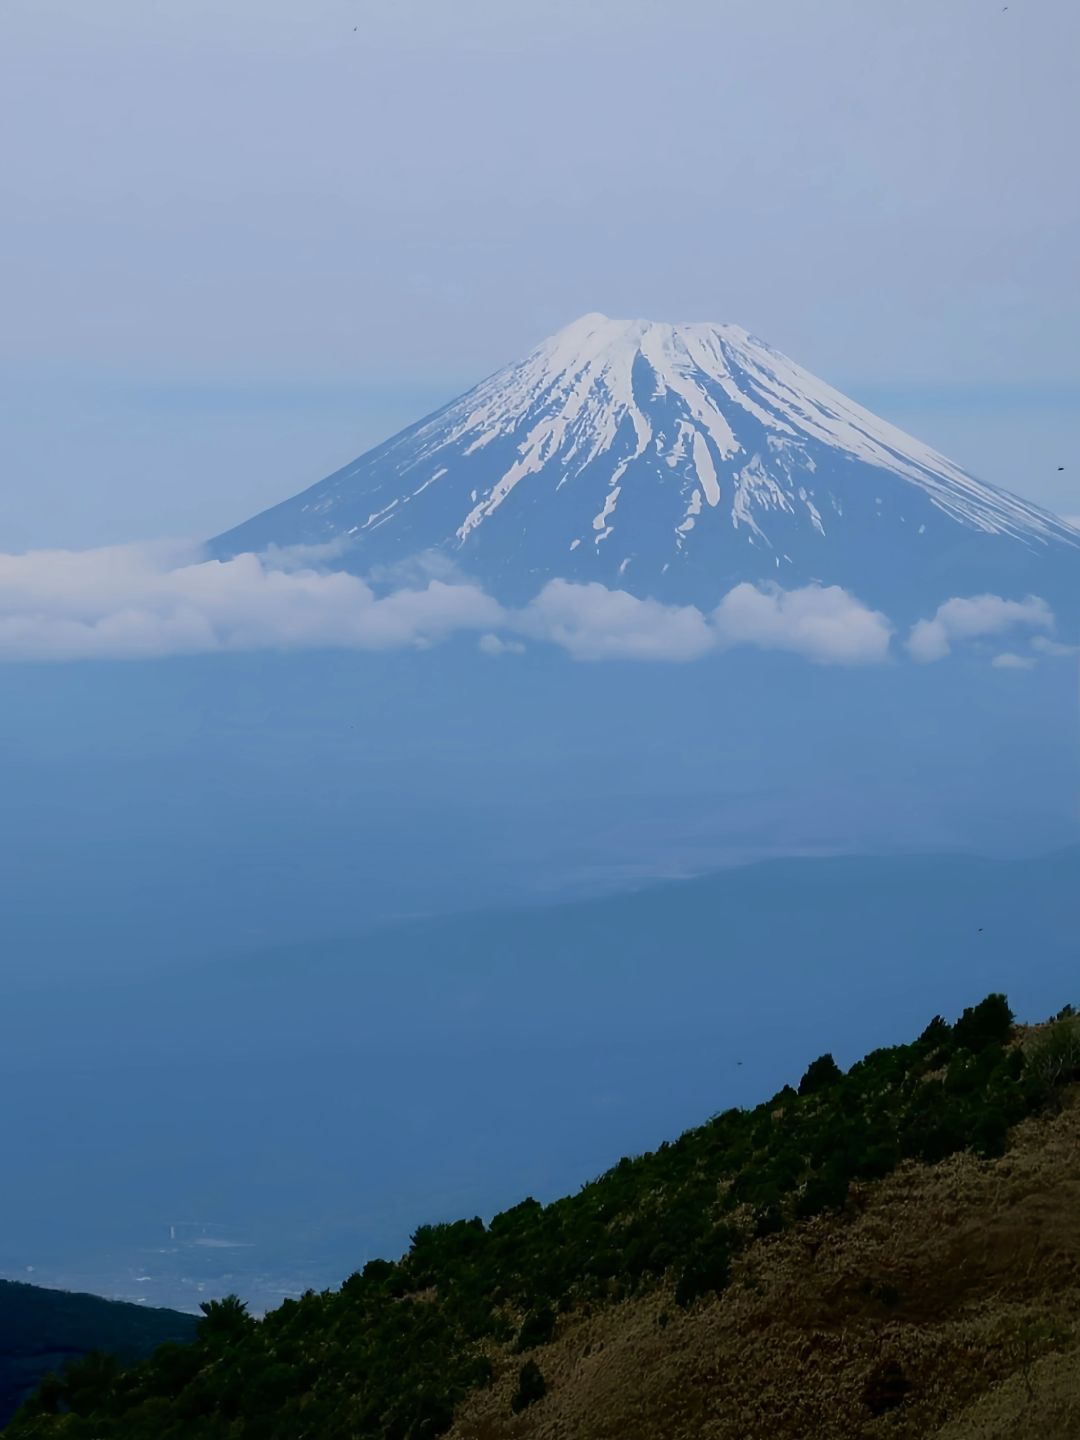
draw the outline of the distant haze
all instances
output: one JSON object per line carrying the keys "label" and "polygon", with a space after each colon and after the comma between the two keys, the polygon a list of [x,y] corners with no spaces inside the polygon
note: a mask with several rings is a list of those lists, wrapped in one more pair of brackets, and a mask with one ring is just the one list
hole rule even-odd
{"label": "distant haze", "polygon": [[1080,107],[1074,80],[1080,13],[1068,0],[1009,5],[973,0],[866,6],[854,0],[699,0],[494,3],[244,0],[146,6],[137,0],[6,0],[0,18],[0,151],[6,205],[0,257],[6,282],[0,353],[0,534],[4,548],[210,534],[303,487],[584,312],[739,322],[977,473],[1069,514],[1080,511],[1079,193],[1070,178]]}

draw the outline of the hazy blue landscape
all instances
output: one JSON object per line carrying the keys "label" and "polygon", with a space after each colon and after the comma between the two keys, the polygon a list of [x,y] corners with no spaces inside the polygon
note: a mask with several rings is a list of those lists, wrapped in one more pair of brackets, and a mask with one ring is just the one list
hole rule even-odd
{"label": "hazy blue landscape", "polygon": [[1080,10],[1062,0],[857,5],[848,0],[560,0],[238,1],[156,6],[127,0],[9,0],[0,10],[0,268],[0,1138],[0,1428],[14,1440],[875,1440],[1073,1440],[1080,1430],[1075,1162],[1080,1133],[1080,192],[1074,182]]}
{"label": "hazy blue landscape", "polygon": [[891,1043],[977,990],[1005,989],[1024,1012],[1041,1013],[1074,988],[1080,853],[1075,848],[1021,862],[948,855],[780,860],[585,901],[403,922],[334,941],[282,946],[123,976],[24,982],[8,995],[12,1029],[4,1060],[7,1134],[21,1147],[49,1128],[65,1140],[7,1202],[3,1262],[45,1281],[189,1308],[204,1294],[239,1288],[261,1306],[313,1285],[320,1289],[373,1256],[398,1254],[418,1222],[498,1210],[530,1194],[546,1200],[701,1117],[790,1083],[816,1047],[849,1062],[862,1047]]}
{"label": "hazy blue landscape", "polygon": [[492,658],[459,641],[418,654],[200,657],[8,667],[2,672],[5,792],[21,824],[3,834],[7,1041],[2,1056],[5,1131],[16,1154],[52,1142],[6,1203],[0,1262],[8,1275],[191,1310],[203,1296],[239,1289],[260,1309],[288,1294],[332,1284],[373,1254],[398,1254],[419,1220],[491,1212],[528,1194],[550,1197],[698,1118],[782,1085],[813,1051],[847,1054],[894,1039],[973,994],[1000,987],[1031,1014],[1072,991],[1077,913],[1075,666],[1056,662],[1027,673],[991,669],[978,651],[940,666],[836,670],[785,657],[734,654],[654,671],[633,662],[586,665],[536,651]]}
{"label": "hazy blue landscape", "polygon": [[776,854],[942,849],[1011,854],[1057,848],[1075,838],[1075,666],[1064,659],[1025,673],[992,669],[980,654],[934,667],[895,665],[847,672],[769,656],[736,654],[656,671],[635,663],[578,664],[538,651],[491,660],[463,643],[419,654],[196,657],[153,662],[7,666],[0,674],[4,737],[0,773],[13,816],[0,837],[8,973],[29,970],[140,969],[254,945],[352,934],[380,919],[604,890]]}

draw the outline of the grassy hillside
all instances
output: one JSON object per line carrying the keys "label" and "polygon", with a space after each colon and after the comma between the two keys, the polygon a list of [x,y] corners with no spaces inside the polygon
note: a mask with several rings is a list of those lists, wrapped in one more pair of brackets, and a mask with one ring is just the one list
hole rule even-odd
{"label": "grassy hillside", "polygon": [[749,1248],[735,1260],[725,1293],[682,1311],[667,1288],[564,1318],[553,1341],[532,1355],[546,1383],[545,1400],[514,1417],[510,1405],[519,1385],[520,1361],[506,1356],[488,1390],[476,1392],[461,1406],[448,1440],[795,1440],[1074,1440],[1080,1432],[1080,1101],[1075,1086],[1060,1107],[1025,1120],[1012,1133],[1007,1155],[987,1161],[966,1150],[932,1166],[905,1164],[883,1181],[857,1189],[843,1214],[822,1216]]}
{"label": "grassy hillside", "polygon": [[95,1350],[111,1353],[129,1363],[142,1359],[162,1343],[192,1340],[195,1330],[195,1319],[177,1312],[105,1300],[95,1296],[65,1292],[0,1279],[0,1426],[7,1422],[25,1397],[33,1391],[47,1374]]}
{"label": "grassy hillside", "polygon": [[993,995],[951,1025],[936,1017],[914,1043],[872,1053],[843,1075],[828,1055],[810,1064],[801,1081],[752,1110],[731,1110],[645,1156],[625,1160],[577,1194],[545,1207],[527,1200],[485,1225],[478,1219],[420,1229],[400,1262],[373,1261],[335,1292],[306,1295],[254,1323],[237,1301],[210,1306],[194,1345],[166,1347],[130,1373],[90,1360],[49,1385],[18,1415],[8,1434],[74,1440],[297,1440],[301,1437],[421,1440],[451,1431],[460,1440],[714,1436],[719,1440],[825,1440],[871,1436],[995,1436],[1037,1417],[1043,1440],[1071,1436],[1080,1313],[1080,1246],[1075,1227],[1080,1021],[1069,1012],[1035,1031],[1017,1031],[1003,997]]}

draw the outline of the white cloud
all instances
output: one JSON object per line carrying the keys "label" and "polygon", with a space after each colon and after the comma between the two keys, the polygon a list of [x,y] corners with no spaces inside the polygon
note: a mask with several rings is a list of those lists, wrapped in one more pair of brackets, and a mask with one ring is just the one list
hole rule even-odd
{"label": "white cloud", "polygon": [[778,587],[761,588],[743,582],[726,595],[711,617],[720,644],[728,645],[749,644],[764,648],[793,652],[815,662],[825,664],[858,665],[884,662],[888,657],[892,626],[885,614],[868,608],[841,587],[812,585],[786,592]]}
{"label": "white cloud", "polygon": [[877,664],[887,659],[892,626],[884,614],[871,610],[841,588],[812,585],[793,591],[742,584],[734,588],[708,617],[695,607],[666,605],[594,583],[582,584],[553,580],[514,620],[522,633],[558,644],[579,660],[640,659],[680,662],[696,658],[711,650],[742,645],[786,651],[823,664]]}
{"label": "white cloud", "polygon": [[128,546],[84,552],[46,551],[0,556],[0,658],[136,658],[209,651],[342,647],[374,650],[429,645],[461,629],[490,629],[501,621],[499,604],[477,587],[431,580],[421,588],[399,590],[379,598],[364,580],[343,571],[318,570],[295,553],[243,554],[227,561],[208,560],[171,546]]}
{"label": "white cloud", "polygon": [[524,653],[526,647],[521,641],[503,639],[497,634],[490,632],[481,636],[478,642],[478,647],[483,653],[496,658],[509,653]]}
{"label": "white cloud", "polygon": [[0,556],[0,659],[145,658],[183,653],[335,647],[369,650],[425,647],[462,632],[476,632],[481,651],[493,656],[522,651],[526,640],[555,644],[577,660],[688,661],[741,644],[791,652],[819,664],[876,664],[887,659],[892,628],[886,617],[837,587],[810,586],[793,591],[738,585],[709,616],[694,606],[669,605],[599,585],[552,580],[523,608],[507,609],[476,585],[422,560],[391,575],[365,579],[334,567],[339,550],[321,547],[241,555],[223,562],[176,545],[142,545],[81,552],[46,551]]}
{"label": "white cloud", "polygon": [[921,663],[931,663],[950,655],[954,642],[1001,634],[1016,628],[1053,629],[1054,615],[1043,599],[1031,595],[1020,601],[1009,600],[995,595],[985,594],[971,597],[953,597],[939,606],[933,617],[916,622],[905,644],[911,657]]}
{"label": "white cloud", "polygon": [[1066,644],[1044,635],[1035,635],[1030,642],[1032,649],[1047,657],[1070,657],[1080,654],[1080,646]]}
{"label": "white cloud", "polygon": [[366,578],[377,587],[395,588],[405,586],[418,589],[430,580],[439,580],[448,583],[467,583],[468,578],[461,570],[453,558],[438,550],[425,550],[398,562],[377,565],[366,572]]}
{"label": "white cloud", "polygon": [[350,548],[348,537],[342,536],[327,542],[282,546],[272,543],[259,556],[265,568],[289,570],[317,567],[344,555]]}
{"label": "white cloud", "polygon": [[716,646],[716,637],[701,611],[692,606],[671,606],[649,599],[640,599],[625,591],[610,590],[598,583],[577,584],[553,579],[514,619],[514,625],[525,635],[557,644],[578,660],[624,659],[670,661],[684,661],[697,658]]}
{"label": "white cloud", "polygon": [[1021,655],[1013,652],[1003,652],[994,656],[991,663],[994,668],[1017,670],[1031,670],[1037,663],[1033,657]]}

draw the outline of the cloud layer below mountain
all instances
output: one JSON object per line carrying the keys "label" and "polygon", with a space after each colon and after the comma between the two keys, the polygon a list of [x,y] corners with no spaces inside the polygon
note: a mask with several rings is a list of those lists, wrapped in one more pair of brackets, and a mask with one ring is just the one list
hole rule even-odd
{"label": "cloud layer below mountain", "polygon": [[919,621],[913,628],[906,642],[906,648],[913,659],[921,663],[928,663],[945,658],[957,642],[1001,635],[1010,632],[1029,630],[1048,632],[1054,628],[1054,616],[1044,601],[1034,595],[1017,602],[988,593],[979,596],[949,599],[939,606],[933,617]]}
{"label": "cloud layer below mountain", "polygon": [[[418,562],[405,574],[365,579],[337,567],[334,549],[247,553],[226,561],[212,560],[186,546],[156,544],[81,551],[42,551],[0,556],[0,658],[7,661],[158,657],[177,654],[278,649],[343,648],[374,651],[429,647],[455,635],[475,633],[481,650],[494,657],[518,653],[530,642],[555,644],[578,661],[619,660],[685,662],[737,646],[787,652],[820,665],[878,665],[890,660],[894,627],[889,618],[838,586],[811,585],[790,590],[740,583],[709,614],[693,606],[668,605],[595,584],[551,580],[525,607],[510,609],[443,563]],[[924,662],[942,658],[959,642],[1028,628],[1048,636],[1054,617],[1041,599],[952,598],[915,626],[904,645],[911,658]]]}

